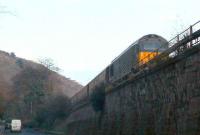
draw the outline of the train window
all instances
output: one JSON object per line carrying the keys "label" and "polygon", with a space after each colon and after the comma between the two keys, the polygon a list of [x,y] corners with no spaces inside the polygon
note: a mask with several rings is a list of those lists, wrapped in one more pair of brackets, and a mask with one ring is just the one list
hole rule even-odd
{"label": "train window", "polygon": [[160,47],[160,44],[156,43],[148,43],[143,45],[145,51],[146,50],[152,51]]}
{"label": "train window", "polygon": [[113,63],[110,67],[110,76],[113,76],[114,74]]}
{"label": "train window", "polygon": [[151,42],[143,44],[143,49],[149,51],[154,51],[158,49],[158,52],[161,52],[167,49],[169,47],[165,44],[162,44],[158,42]]}

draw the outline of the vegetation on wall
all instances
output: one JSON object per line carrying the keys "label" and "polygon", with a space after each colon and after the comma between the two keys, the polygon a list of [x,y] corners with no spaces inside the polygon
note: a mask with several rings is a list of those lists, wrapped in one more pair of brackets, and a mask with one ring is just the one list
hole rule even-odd
{"label": "vegetation on wall", "polygon": [[90,101],[94,110],[97,112],[99,111],[103,111],[104,110],[105,98],[105,85],[103,84],[99,84],[101,85],[97,86],[93,92],[90,97]]}

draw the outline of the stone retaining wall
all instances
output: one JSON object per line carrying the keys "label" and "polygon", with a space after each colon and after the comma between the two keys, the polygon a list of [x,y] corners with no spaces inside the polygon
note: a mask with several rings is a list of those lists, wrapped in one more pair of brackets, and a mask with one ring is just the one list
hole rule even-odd
{"label": "stone retaining wall", "polygon": [[72,113],[71,114],[68,119],[67,131],[68,135],[199,135],[200,133],[200,45],[196,45],[191,53],[186,52],[184,55],[176,57],[163,67],[152,72],[146,74],[140,78],[118,89],[111,92],[106,95],[105,110],[102,112],[95,112],[90,104],[87,104]]}

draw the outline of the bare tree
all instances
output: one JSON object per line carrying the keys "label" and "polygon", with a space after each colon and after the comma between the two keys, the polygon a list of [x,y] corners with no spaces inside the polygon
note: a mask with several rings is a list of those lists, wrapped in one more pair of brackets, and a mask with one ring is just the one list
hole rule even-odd
{"label": "bare tree", "polygon": [[49,58],[41,58],[38,60],[40,64],[44,65],[47,69],[57,72],[59,72],[61,69],[55,65],[53,59]]}

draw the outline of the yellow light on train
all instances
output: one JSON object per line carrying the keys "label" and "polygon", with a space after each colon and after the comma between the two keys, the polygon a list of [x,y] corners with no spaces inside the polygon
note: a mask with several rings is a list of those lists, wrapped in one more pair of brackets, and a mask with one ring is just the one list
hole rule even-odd
{"label": "yellow light on train", "polygon": [[139,52],[139,58],[138,56],[139,64],[140,65],[145,64],[146,63],[152,59],[160,53],[158,52]]}

